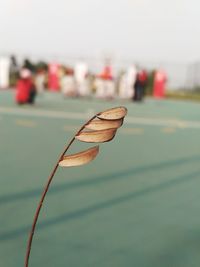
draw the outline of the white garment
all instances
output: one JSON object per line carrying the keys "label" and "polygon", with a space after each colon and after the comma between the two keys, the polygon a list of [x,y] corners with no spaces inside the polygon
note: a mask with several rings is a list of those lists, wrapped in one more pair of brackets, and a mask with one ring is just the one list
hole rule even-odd
{"label": "white garment", "polygon": [[119,96],[120,98],[129,99],[133,97],[134,93],[134,85],[136,80],[137,72],[137,71],[134,65],[130,67],[129,67],[126,73],[121,77],[119,87]]}
{"label": "white garment", "polygon": [[36,89],[39,94],[42,94],[44,92],[45,86],[44,88],[45,79],[45,75],[44,73],[40,73],[36,75],[35,80]]}
{"label": "white garment", "polygon": [[126,97],[129,98],[133,97],[134,91],[134,86],[136,79],[137,74],[137,70],[135,66],[133,64],[132,66],[128,68],[127,73],[127,92]]}
{"label": "white garment", "polygon": [[110,80],[105,80],[98,78],[97,78],[95,82],[96,88],[96,97],[103,98],[114,98],[115,96],[115,85],[114,81]]}
{"label": "white garment", "polygon": [[107,97],[106,96],[104,82],[101,78],[96,78],[95,80],[96,94],[95,93],[96,97],[101,98]]}
{"label": "white garment", "polygon": [[136,67],[133,65],[129,67],[127,71],[127,81],[128,85],[134,85],[135,81],[136,81],[137,71]]}
{"label": "white garment", "polygon": [[75,81],[73,76],[69,75],[64,75],[61,80],[61,90],[64,95],[71,96],[75,96],[77,93],[75,86]]}
{"label": "white garment", "polygon": [[10,59],[7,57],[1,57],[0,60],[0,89],[8,88],[9,86],[9,73],[10,63]]}
{"label": "white garment", "polygon": [[105,97],[108,98],[114,98],[115,94],[115,85],[113,80],[106,80],[104,81],[105,93]]}
{"label": "white garment", "polygon": [[82,62],[78,62],[75,67],[75,74],[74,72],[76,82],[79,83],[83,82],[85,79],[88,72],[88,67],[86,63]]}
{"label": "white garment", "polygon": [[85,78],[83,81],[78,83],[77,86],[78,94],[81,96],[88,96],[90,92],[90,89],[89,82],[88,78]]}
{"label": "white garment", "polygon": [[127,78],[126,74],[123,74],[120,79],[119,84],[119,98],[123,98],[121,99],[127,98]]}

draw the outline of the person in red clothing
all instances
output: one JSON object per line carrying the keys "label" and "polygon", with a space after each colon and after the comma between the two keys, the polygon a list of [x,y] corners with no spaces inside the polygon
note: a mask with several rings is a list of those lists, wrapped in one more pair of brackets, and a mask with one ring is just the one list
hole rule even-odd
{"label": "person in red clothing", "polygon": [[145,70],[141,70],[137,73],[136,80],[134,86],[134,92],[135,90],[133,98],[134,101],[142,101],[144,97],[145,93],[145,89],[147,81],[148,75],[147,77],[147,72]]}
{"label": "person in red clothing", "polygon": [[156,98],[160,99],[164,98],[165,94],[165,88],[167,80],[167,77],[165,71],[164,71],[160,69],[155,72],[154,79],[153,94],[154,98]]}
{"label": "person in red clothing", "polygon": [[34,104],[35,96],[36,96],[36,92],[34,84],[32,80],[31,74],[30,70],[23,68],[20,73],[20,78],[17,83],[16,90],[16,95],[15,99],[18,104],[24,104],[28,103],[30,104]]}

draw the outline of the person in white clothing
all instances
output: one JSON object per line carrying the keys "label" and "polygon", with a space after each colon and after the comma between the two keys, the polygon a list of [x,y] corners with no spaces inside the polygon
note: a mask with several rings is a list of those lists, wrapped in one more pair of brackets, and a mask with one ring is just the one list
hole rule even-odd
{"label": "person in white clothing", "polygon": [[127,74],[128,73],[125,72],[121,73],[121,74],[119,78],[119,89],[118,94],[119,98],[123,98],[121,99],[127,98]]}
{"label": "person in white clothing", "polygon": [[35,76],[35,83],[36,89],[38,94],[43,94],[45,89],[45,86],[46,74],[44,70],[38,70],[36,75]]}
{"label": "person in white clothing", "polygon": [[61,81],[61,90],[64,96],[68,96],[73,97],[77,96],[76,83],[75,85],[74,73],[72,69],[67,68],[64,75],[62,76]]}
{"label": "person in white clothing", "polygon": [[9,79],[10,65],[10,61],[9,57],[1,57],[0,60],[0,89],[5,89],[9,87]]}
{"label": "person in white clothing", "polygon": [[75,67],[75,73],[74,73],[77,89],[78,95],[83,96],[84,96],[88,95],[87,80],[88,70],[88,66],[85,62],[81,61],[77,63]]}
{"label": "person in white clothing", "polygon": [[96,92],[95,95],[97,98],[104,98],[105,96],[105,91],[104,82],[101,76],[99,75],[97,76],[96,76],[95,80],[94,84],[95,83]]}

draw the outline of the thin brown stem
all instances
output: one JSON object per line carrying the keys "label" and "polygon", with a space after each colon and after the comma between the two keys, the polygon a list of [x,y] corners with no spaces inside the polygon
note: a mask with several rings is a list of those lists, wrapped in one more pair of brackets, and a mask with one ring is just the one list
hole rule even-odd
{"label": "thin brown stem", "polygon": [[35,213],[32,225],[31,230],[29,234],[29,237],[27,245],[25,261],[25,267],[28,267],[29,263],[29,259],[32,245],[32,242],[36,226],[38,219],[43,203],[44,200],[49,188],[55,174],[59,165],[59,163],[62,159],[65,154],[75,140],[75,136],[79,134],[85,127],[88,123],[94,119],[95,119],[98,114],[97,114],[94,116],[83,125],[80,129],[74,136],[64,150],[60,156],[53,169],[53,170],[50,175],[42,193],[40,200]]}

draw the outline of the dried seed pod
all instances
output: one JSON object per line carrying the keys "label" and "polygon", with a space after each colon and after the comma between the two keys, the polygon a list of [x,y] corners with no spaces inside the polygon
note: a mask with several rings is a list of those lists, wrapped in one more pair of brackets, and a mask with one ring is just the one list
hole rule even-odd
{"label": "dried seed pod", "polygon": [[93,160],[97,155],[99,151],[99,146],[94,146],[96,147],[93,147],[75,154],[65,156],[62,158],[64,159],[59,162],[59,166],[63,167],[67,167],[78,166],[86,164]]}
{"label": "dried seed pod", "polygon": [[98,118],[108,120],[115,120],[120,119],[125,117],[127,113],[127,109],[124,107],[117,107],[115,108],[109,109],[97,115]]}
{"label": "dried seed pod", "polygon": [[[75,140],[76,139],[85,142],[97,143],[100,142],[107,142],[113,139],[115,135],[117,130],[123,123],[123,119],[127,113],[127,109],[124,107],[116,107],[99,113],[95,115],[82,126],[75,136],[73,137],[60,156],[53,169],[49,177],[41,196],[40,201],[37,207],[34,217],[27,245],[25,260],[25,267],[28,267],[33,237],[42,205],[54,176],[57,170],[58,166],[65,167],[77,166],[82,165],[88,163],[95,158],[99,151],[99,146],[96,146],[72,155],[65,155],[68,150]],[[85,131],[85,129],[90,129],[90,131]]]}
{"label": "dried seed pod", "polygon": [[123,117],[122,119],[114,120],[103,120],[105,119],[98,120],[94,120],[90,122],[90,123],[85,126],[85,128],[92,130],[102,130],[114,128],[119,128],[123,123]]}
{"label": "dried seed pod", "polygon": [[116,133],[116,130],[118,129],[105,129],[107,130],[90,131],[84,131],[78,134],[75,138],[79,140],[79,141],[95,143],[102,142],[107,142],[113,139]]}

